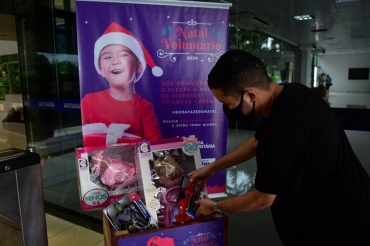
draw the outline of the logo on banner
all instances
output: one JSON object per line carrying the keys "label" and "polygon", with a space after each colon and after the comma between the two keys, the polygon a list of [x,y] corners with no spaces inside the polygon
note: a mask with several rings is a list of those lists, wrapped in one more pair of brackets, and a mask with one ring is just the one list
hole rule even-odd
{"label": "logo on banner", "polygon": [[[158,50],[157,54],[159,58],[163,58],[168,57],[172,62],[176,62],[177,60],[176,56],[181,55],[186,55],[186,61],[204,61],[213,62],[215,58],[217,59],[224,53],[225,47],[222,47],[223,37],[225,36],[219,28],[211,27],[213,23],[198,22],[192,19],[185,21],[176,21],[171,23],[177,25],[174,27],[171,25],[162,28],[161,33],[163,37],[161,41],[163,45],[163,48]],[[205,59],[203,57],[205,56],[209,56]]]}
{"label": "logo on banner", "polygon": [[208,159],[202,159],[202,166],[206,166],[210,164],[216,160],[216,158],[210,158]]}

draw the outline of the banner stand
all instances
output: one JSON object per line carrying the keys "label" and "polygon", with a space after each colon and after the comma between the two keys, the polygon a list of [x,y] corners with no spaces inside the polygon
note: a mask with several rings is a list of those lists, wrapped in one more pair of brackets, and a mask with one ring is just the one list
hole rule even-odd
{"label": "banner stand", "polygon": [[[140,1],[118,0],[76,0],[76,18],[77,25],[81,110],[83,142],[84,147],[118,143],[146,141],[193,135],[198,137],[203,167],[226,154],[227,148],[227,119],[223,112],[222,105],[213,95],[207,84],[208,75],[221,55],[229,49],[229,13],[230,3],[217,3],[186,1],[152,0]],[[207,191],[215,197],[225,197],[226,183],[226,170],[221,170],[207,181]],[[118,56],[119,52],[126,52],[130,55],[128,59]],[[133,62],[136,58],[138,63]]]}

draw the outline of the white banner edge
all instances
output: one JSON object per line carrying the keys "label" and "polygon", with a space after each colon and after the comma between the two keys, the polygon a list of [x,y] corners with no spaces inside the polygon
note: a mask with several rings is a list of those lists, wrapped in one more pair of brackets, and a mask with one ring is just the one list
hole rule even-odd
{"label": "white banner edge", "polygon": [[75,2],[103,2],[120,3],[141,4],[163,5],[173,6],[190,7],[194,7],[213,8],[228,9],[233,5],[230,3],[225,3],[227,2],[222,3],[208,2],[184,1],[172,0],[145,0],[138,2],[139,1],[129,0],[75,0]]}

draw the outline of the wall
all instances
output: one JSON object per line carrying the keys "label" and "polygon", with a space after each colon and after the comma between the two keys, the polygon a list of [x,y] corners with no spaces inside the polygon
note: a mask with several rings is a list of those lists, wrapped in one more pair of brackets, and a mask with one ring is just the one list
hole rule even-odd
{"label": "wall", "polygon": [[12,41],[0,40],[0,55],[6,55],[13,54],[17,54],[18,52],[17,42],[16,41]]}
{"label": "wall", "polygon": [[332,78],[333,85],[330,89],[331,92],[361,92],[370,93],[370,80],[348,80],[348,68],[370,68],[370,54],[344,54],[342,55],[324,55],[320,56],[320,63],[321,71],[325,73],[330,75]]}

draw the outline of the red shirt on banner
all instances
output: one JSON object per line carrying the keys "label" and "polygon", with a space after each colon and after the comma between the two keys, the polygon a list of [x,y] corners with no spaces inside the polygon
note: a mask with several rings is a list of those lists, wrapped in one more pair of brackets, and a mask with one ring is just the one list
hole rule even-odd
{"label": "red shirt on banner", "polygon": [[[120,101],[111,97],[108,90],[98,92],[89,94],[85,96],[81,102],[82,114],[82,125],[97,123],[104,123],[108,128],[111,123],[120,124],[126,124],[131,125],[124,131],[125,135],[124,136],[128,143],[131,137],[134,143],[135,139],[135,136],[147,140],[156,140],[162,138],[158,122],[151,103],[147,100],[143,99],[137,94],[131,99],[127,101]],[[84,146],[99,145],[91,139],[95,137],[95,141],[104,141],[101,144],[105,144],[105,134],[91,134],[87,135],[84,135]],[[99,140],[102,136],[104,139]]]}

